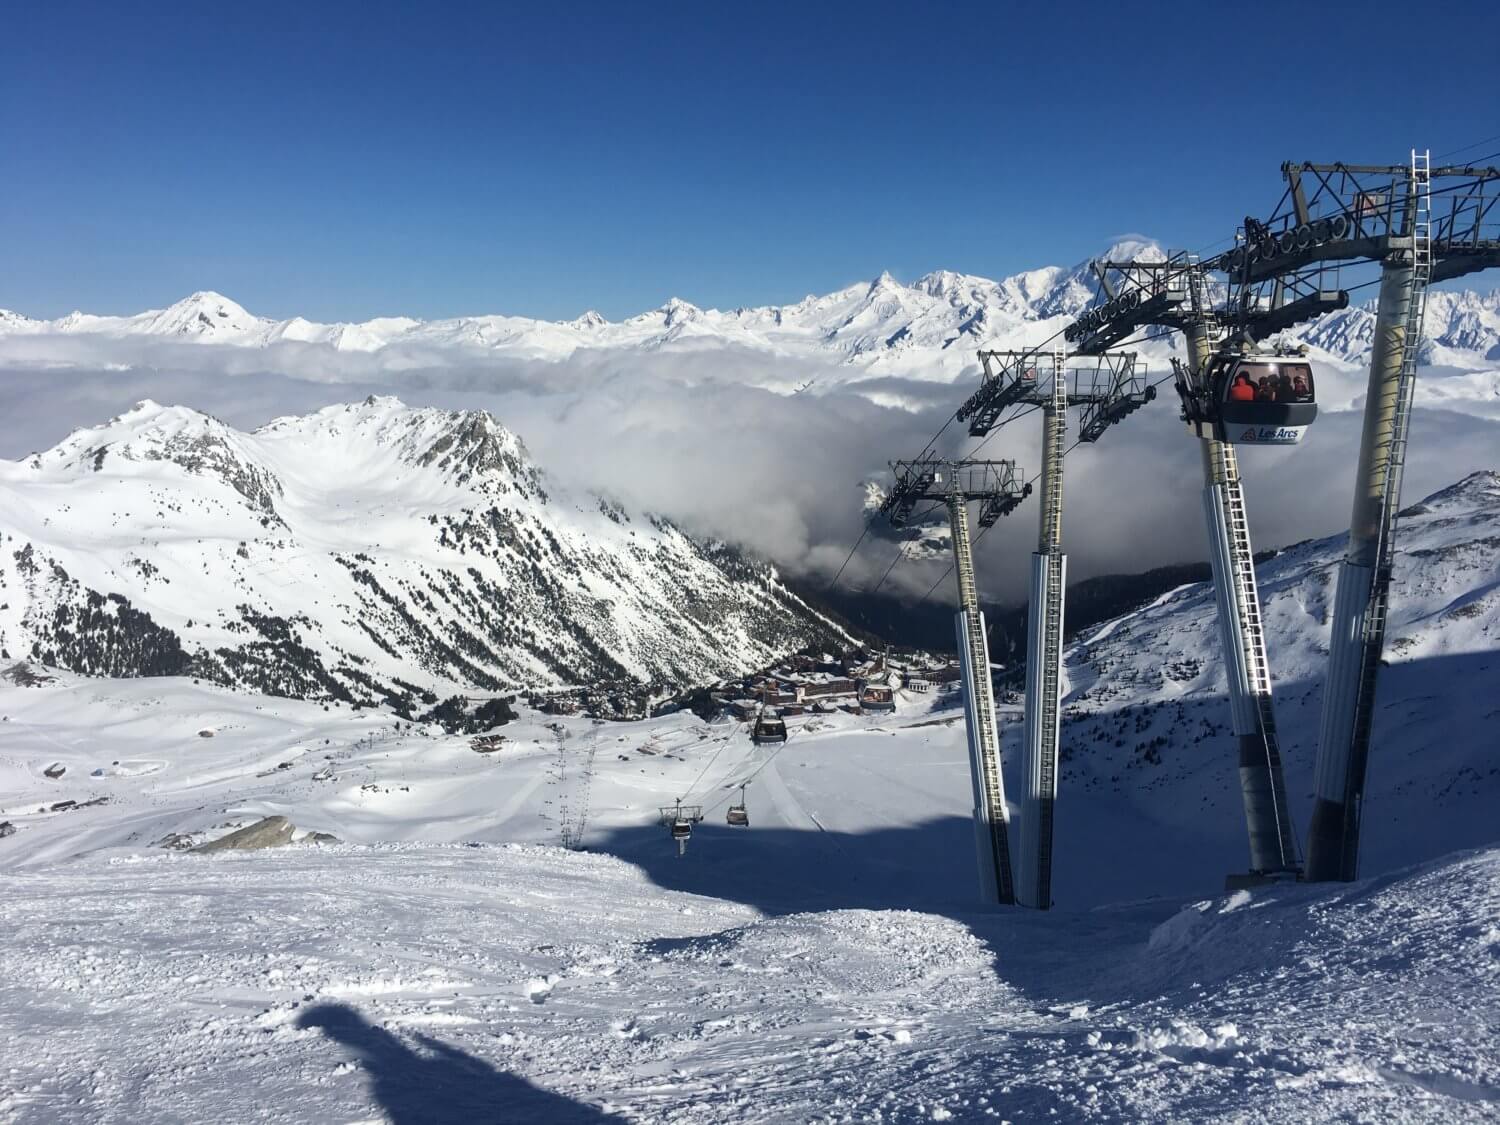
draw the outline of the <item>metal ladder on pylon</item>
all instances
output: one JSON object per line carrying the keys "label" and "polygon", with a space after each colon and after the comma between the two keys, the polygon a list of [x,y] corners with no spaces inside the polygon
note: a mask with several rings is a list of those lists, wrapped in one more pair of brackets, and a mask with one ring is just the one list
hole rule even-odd
{"label": "metal ladder on pylon", "polygon": [[[1271,684],[1246,511],[1235,451],[1230,443],[1216,442],[1212,453],[1220,462],[1218,477],[1224,497],[1230,537],[1231,577],[1240,624],[1246,639],[1247,675],[1251,692],[1259,699],[1270,697]],[[1263,709],[1262,715],[1267,729],[1274,732],[1274,717],[1268,709]]]}
{"label": "metal ladder on pylon", "polygon": [[[1039,788],[1044,796],[1039,809],[1040,823],[1037,840],[1039,877],[1037,890],[1038,906],[1050,905],[1050,875],[1052,864],[1054,801],[1057,788],[1057,761],[1054,753],[1046,752],[1041,755]],[[1050,654],[1060,652],[1062,627],[1063,573],[1061,555],[1048,555],[1047,560],[1046,592],[1047,606],[1043,624],[1045,651]],[[1048,659],[1044,668],[1041,693],[1041,739],[1043,748],[1057,748],[1059,739],[1060,670],[1054,660]]]}
{"label": "metal ladder on pylon", "polygon": [[[1377,543],[1376,565],[1364,627],[1358,693],[1355,704],[1353,738],[1354,754],[1367,755],[1373,719],[1375,690],[1388,621],[1389,589],[1394,560],[1394,543],[1419,355],[1423,336],[1427,287],[1431,278],[1431,232],[1430,153],[1412,151],[1410,171],[1412,291],[1404,327],[1402,359],[1382,482],[1382,520]],[[1362,792],[1346,794],[1346,815],[1358,818]],[[1350,770],[1350,780],[1363,779],[1364,769]],[[1348,868],[1357,870],[1357,853]],[[1356,834],[1346,833],[1346,840],[1357,841]]]}
{"label": "metal ladder on pylon", "polygon": [[1044,908],[1050,905],[1050,875],[1052,863],[1053,824],[1059,732],[1060,663],[1064,598],[1062,557],[1060,551],[1064,476],[1062,464],[1067,421],[1068,393],[1065,350],[1059,349],[1054,356],[1052,399],[1045,414],[1044,457],[1052,450],[1050,462],[1044,464],[1045,486],[1039,548],[1045,559],[1045,611],[1042,622],[1041,651],[1032,657],[1042,662],[1039,708],[1040,757],[1038,787],[1043,797],[1037,810],[1040,820],[1036,838],[1038,879],[1036,904]]}
{"label": "metal ladder on pylon", "polygon": [[980,740],[981,781],[996,873],[998,896],[1002,903],[1014,903],[1015,897],[1008,833],[1008,810],[1005,802],[998,758],[998,728],[988,681],[990,674],[987,648],[979,605],[968,525],[967,505],[962,493],[956,493],[949,502],[954,544],[956,578],[961,609],[965,619],[969,666],[976,689],[968,702],[974,709],[975,726]]}
{"label": "metal ladder on pylon", "polygon": [[1288,814],[1273,699],[1273,692],[1246,509],[1234,445],[1216,440],[1211,446],[1211,455],[1216,459],[1215,477],[1223,497],[1229,541],[1231,595],[1240,627],[1247,683],[1255,707],[1272,787],[1272,799],[1278,843],[1284,868],[1296,867],[1296,842]]}
{"label": "metal ladder on pylon", "polygon": [[1042,499],[1043,507],[1039,547],[1044,552],[1055,551],[1061,541],[1061,522],[1063,498],[1063,477],[1061,463],[1067,420],[1068,390],[1065,366],[1066,354],[1060,349],[1053,357],[1054,368],[1051,400],[1045,408],[1045,425],[1050,432],[1044,434],[1044,447],[1050,441],[1056,452],[1055,464],[1045,465],[1043,475],[1045,486]]}

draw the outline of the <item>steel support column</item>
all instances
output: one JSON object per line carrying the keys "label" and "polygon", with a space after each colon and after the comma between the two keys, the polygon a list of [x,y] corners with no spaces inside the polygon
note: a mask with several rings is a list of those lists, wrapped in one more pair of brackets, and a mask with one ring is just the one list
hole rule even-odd
{"label": "steel support column", "polygon": [[[1234,449],[1230,444],[1209,438],[1203,442],[1204,506],[1220,634],[1249,844],[1251,874],[1258,876],[1295,875],[1298,869],[1277,737],[1269,669],[1245,506]],[[1187,333],[1191,376],[1202,384],[1212,347],[1211,329],[1206,324]]]}
{"label": "steel support column", "polygon": [[1065,588],[1066,556],[1060,551],[1067,391],[1063,358],[1054,361],[1052,399],[1044,408],[1042,459],[1040,478],[1042,497],[1037,551],[1032,556],[1030,595],[1028,601],[1028,636],[1024,731],[1027,788],[1022,809],[1017,901],[1037,909],[1050,909],[1054,811],[1057,792],[1061,682],[1061,657]]}
{"label": "steel support column", "polygon": [[1392,468],[1392,452],[1405,438],[1401,396],[1408,327],[1416,291],[1416,276],[1409,259],[1388,261],[1382,274],[1348,546],[1338,577],[1315,774],[1315,799],[1307,847],[1307,878],[1318,881],[1355,879],[1357,872],[1360,814],[1368,762],[1370,714],[1384,636],[1384,610],[1390,574],[1380,561],[1382,532],[1392,523],[1400,495],[1389,496],[1386,483]]}
{"label": "steel support column", "polygon": [[960,609],[956,617],[956,630],[965,698],[965,713],[973,788],[975,837],[981,896],[987,902],[1008,905],[1016,902],[1009,845],[1009,815],[1005,795],[984,617],[979,608],[965,498],[957,492],[948,501],[953,540]]}

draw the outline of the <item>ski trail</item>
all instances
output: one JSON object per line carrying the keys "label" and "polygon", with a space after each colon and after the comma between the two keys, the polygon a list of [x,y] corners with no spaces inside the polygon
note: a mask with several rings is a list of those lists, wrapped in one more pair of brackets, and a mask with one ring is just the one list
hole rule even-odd
{"label": "ski trail", "polygon": [[762,792],[770,801],[772,808],[788,827],[824,831],[822,827],[795,796],[781,777],[774,763],[769,763],[757,774],[756,783]]}

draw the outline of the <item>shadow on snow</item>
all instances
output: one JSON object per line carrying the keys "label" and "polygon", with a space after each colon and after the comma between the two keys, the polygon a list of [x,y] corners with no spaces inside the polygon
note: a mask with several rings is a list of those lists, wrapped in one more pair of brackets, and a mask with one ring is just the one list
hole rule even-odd
{"label": "shadow on snow", "polygon": [[420,1033],[412,1037],[422,1049],[418,1051],[390,1032],[369,1023],[357,1010],[342,1004],[322,1004],[307,1011],[299,1018],[298,1027],[319,1029],[331,1039],[349,1049],[368,1075],[372,1097],[394,1125],[461,1125],[544,1122],[583,1123],[619,1122],[623,1119],[540,1088],[522,1078],[499,1070],[481,1059]]}

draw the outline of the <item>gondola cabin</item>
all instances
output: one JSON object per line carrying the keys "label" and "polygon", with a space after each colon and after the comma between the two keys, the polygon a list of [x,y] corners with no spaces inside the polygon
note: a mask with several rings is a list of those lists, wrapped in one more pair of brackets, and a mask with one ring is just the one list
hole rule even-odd
{"label": "gondola cabin", "polygon": [[[1311,364],[1303,358],[1286,356],[1222,355],[1213,360],[1207,389],[1213,404],[1212,415],[1198,423],[1199,436],[1213,436],[1230,443],[1280,445],[1299,443],[1308,426],[1317,418],[1317,408]],[[1213,434],[1204,433],[1205,426],[1212,426]]]}
{"label": "gondola cabin", "polygon": [[678,818],[672,822],[670,829],[671,839],[679,841],[684,841],[691,837],[693,829],[692,821],[685,818]]}
{"label": "gondola cabin", "polygon": [[745,796],[745,792],[748,782],[740,784],[740,799],[728,808],[726,819],[728,825],[734,827],[744,827],[748,828],[750,824]]}
{"label": "gondola cabin", "polygon": [[779,714],[773,711],[763,710],[756,719],[752,734],[753,743],[759,744],[783,743],[787,741],[787,729],[784,721]]}
{"label": "gondola cabin", "polygon": [[887,686],[870,685],[863,688],[860,693],[859,700],[860,708],[865,711],[883,713],[896,711],[896,706],[892,689]]}

